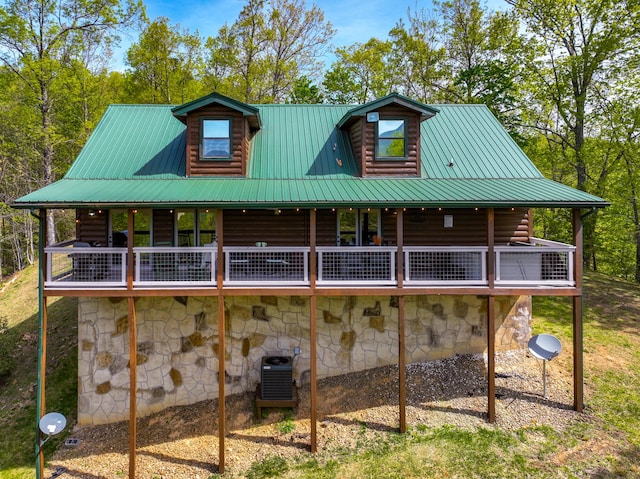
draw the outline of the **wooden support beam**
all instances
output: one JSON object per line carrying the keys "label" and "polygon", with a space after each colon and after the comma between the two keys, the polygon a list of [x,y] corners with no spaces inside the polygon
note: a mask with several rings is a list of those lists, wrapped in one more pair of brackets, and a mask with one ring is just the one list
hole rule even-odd
{"label": "wooden support beam", "polygon": [[39,428],[39,421],[46,413],[46,374],[47,352],[47,336],[48,314],[47,298],[42,298],[41,309],[41,319],[39,335],[40,348],[38,369],[40,373],[38,379],[38,388],[39,398],[38,411],[36,439],[37,443],[37,479],[43,478],[44,456],[44,452],[41,446],[42,434]]}
{"label": "wooden support beam", "polygon": [[317,452],[317,392],[317,308],[316,295],[310,296],[310,382],[310,408],[311,446],[310,448],[312,453]]}
{"label": "wooden support beam", "polygon": [[574,409],[578,412],[583,412],[584,404],[584,371],[583,338],[583,323],[582,318],[583,314],[582,301],[582,297],[573,297],[573,330],[574,386]]}
{"label": "wooden support beam", "polygon": [[134,245],[135,218],[134,214],[134,210],[129,209],[128,212],[128,220],[127,225],[128,229],[127,240],[127,283],[127,291],[133,291],[134,273],[134,267],[135,261],[133,249]]}
{"label": "wooden support beam", "polygon": [[396,226],[396,230],[397,256],[396,260],[397,280],[397,287],[402,289],[404,278],[404,255],[403,251],[404,239],[404,210],[401,208],[397,209]]}
{"label": "wooden support beam", "polygon": [[218,244],[217,273],[218,306],[217,311],[218,337],[218,386],[219,390],[218,397],[218,431],[219,463],[219,474],[224,474],[225,470],[225,442],[226,420],[225,379],[225,353],[226,349],[225,340],[225,316],[224,295],[222,295],[224,274],[224,257],[223,253],[224,237],[224,218],[222,209],[216,210],[216,237]]}
{"label": "wooden support beam", "polygon": [[221,291],[223,287],[224,275],[224,264],[223,241],[224,232],[223,217],[223,209],[216,209],[216,229],[217,251],[217,266],[216,275],[217,289]]}
{"label": "wooden support beam", "polygon": [[399,337],[398,346],[399,389],[399,425],[400,433],[405,433],[407,429],[406,416],[406,354],[405,325],[405,297],[401,295],[398,299],[398,333]]}
{"label": "wooden support beam", "polygon": [[496,396],[495,385],[495,297],[493,293],[495,284],[495,213],[493,208],[487,209],[487,237],[488,241],[487,264],[487,270],[490,293],[488,297],[487,314],[487,354],[488,358],[487,371],[488,400],[487,404],[488,411],[487,415],[489,424],[495,422],[495,400]]}
{"label": "wooden support beam", "polygon": [[487,264],[486,262],[487,272],[488,286],[492,294],[494,294],[495,286],[495,212],[493,208],[489,208],[487,211]]}
{"label": "wooden support beam", "polygon": [[312,293],[309,304],[310,312],[310,336],[309,340],[310,348],[310,394],[310,428],[311,432],[310,443],[310,449],[313,454],[317,451],[317,361],[316,357],[317,349],[317,313],[316,308],[317,304],[316,295],[317,267],[316,260],[317,218],[316,209],[310,210],[310,255],[309,259],[310,273],[310,285]]}
{"label": "wooden support beam", "polygon": [[495,379],[495,296],[490,296],[486,299],[488,300],[487,315],[487,354],[488,358],[487,369],[487,384],[488,388],[487,399],[487,415],[489,423],[495,423],[495,402],[496,398]]}
{"label": "wooden support beam", "polygon": [[[399,428],[401,433],[406,433],[406,352],[405,323],[405,299],[404,295],[399,295],[398,300],[398,333],[399,337],[398,350],[399,384]],[[396,261],[397,269],[397,286],[399,291],[403,288],[404,272],[404,256],[403,252],[404,238],[404,210],[400,207],[397,211],[396,222],[396,233],[397,255]]]}
{"label": "wooden support beam", "polygon": [[219,474],[224,474],[225,470],[225,437],[226,423],[225,419],[226,415],[225,408],[225,342],[225,317],[224,296],[220,295],[218,298],[218,359],[219,366],[218,371],[218,386],[219,390],[218,399],[219,412],[218,423],[219,455]]}
{"label": "wooden support beam", "polygon": [[129,352],[130,386],[129,393],[130,397],[129,412],[129,478],[136,478],[136,460],[137,438],[137,324],[135,302],[135,298],[129,296],[128,301],[128,318],[129,340]]}
{"label": "wooden support beam", "polygon": [[38,359],[37,411],[36,426],[36,479],[41,479],[43,476],[44,460],[44,453],[41,447],[41,442],[42,434],[39,428],[39,421],[46,413],[46,369],[47,347],[47,330],[48,316],[47,299],[44,295],[44,283],[46,276],[46,264],[44,251],[45,243],[47,237],[46,218],[47,213],[46,209],[40,209],[38,218],[39,222],[39,258],[38,265],[39,269],[38,288],[39,318]]}
{"label": "wooden support beam", "polygon": [[584,378],[583,313],[582,281],[583,273],[583,226],[581,214],[579,209],[573,209],[573,226],[574,244],[576,247],[576,251],[574,263],[574,276],[576,284],[576,288],[581,295],[573,297],[573,343],[574,395],[574,409],[579,412],[583,412],[584,404]]}
{"label": "wooden support beam", "polygon": [[317,213],[315,209],[310,209],[310,245],[309,259],[310,287],[312,291],[316,289],[317,275],[317,259],[316,255],[317,227]]}

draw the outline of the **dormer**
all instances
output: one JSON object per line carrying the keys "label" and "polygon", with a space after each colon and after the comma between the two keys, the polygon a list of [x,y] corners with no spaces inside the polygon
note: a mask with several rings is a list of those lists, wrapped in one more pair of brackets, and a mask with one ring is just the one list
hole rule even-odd
{"label": "dormer", "polygon": [[251,137],[261,128],[259,112],[257,108],[216,93],[214,93],[172,109],[173,115],[186,125],[186,173],[187,177],[202,176],[246,176]]}
{"label": "dormer", "polygon": [[347,131],[349,136],[359,171],[363,177],[378,176],[390,177],[397,176],[421,176],[420,127],[421,122],[435,116],[439,110],[397,94],[391,94],[382,98],[350,110],[337,125],[340,129]]}

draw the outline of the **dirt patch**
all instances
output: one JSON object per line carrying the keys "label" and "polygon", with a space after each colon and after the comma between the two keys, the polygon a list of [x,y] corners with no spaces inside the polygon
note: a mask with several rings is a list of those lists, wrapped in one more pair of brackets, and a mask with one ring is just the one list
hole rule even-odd
{"label": "dirt patch", "polygon": [[[481,355],[455,357],[449,360],[407,365],[407,423],[409,427],[451,425],[470,429],[484,427],[514,429],[544,424],[560,430],[575,421],[586,418],[572,410],[572,379],[558,362],[549,364],[547,382],[548,400],[542,397],[541,363],[523,351],[496,355],[496,424],[487,424],[487,396],[486,359]],[[398,367],[391,366],[324,379],[318,382],[317,423],[317,445],[320,452],[339,448],[355,448],[358,442],[385,432],[396,431],[399,426],[398,387]],[[192,406],[172,408],[138,420],[137,478],[208,478],[218,471],[218,401],[206,401]],[[271,456],[292,457],[309,453],[311,434],[309,417],[310,405],[309,386],[298,388],[299,406],[294,410],[266,409],[263,418],[256,418],[253,393],[231,396],[226,401],[225,463],[227,472],[240,474],[256,462]],[[128,424],[124,422],[111,425],[87,427],[74,431],[73,437],[81,440],[76,448],[62,448],[49,463],[50,474],[58,467],[65,467],[65,477],[86,478],[122,478],[128,472]]]}

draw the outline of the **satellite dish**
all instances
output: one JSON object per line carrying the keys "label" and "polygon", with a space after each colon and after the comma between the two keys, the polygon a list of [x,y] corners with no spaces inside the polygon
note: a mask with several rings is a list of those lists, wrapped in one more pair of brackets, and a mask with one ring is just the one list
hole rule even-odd
{"label": "satellite dish", "polygon": [[528,348],[533,355],[539,359],[550,360],[557,356],[560,352],[562,348],[560,341],[554,336],[549,334],[540,334],[532,337],[528,343]]}
{"label": "satellite dish", "polygon": [[39,424],[39,428],[41,432],[48,436],[56,435],[63,431],[66,426],[66,418],[61,414],[56,412],[52,412],[45,415],[40,419]]}
{"label": "satellite dish", "polygon": [[558,356],[562,348],[561,342],[555,336],[548,334],[541,334],[533,336],[529,341],[528,346],[529,350],[534,357],[543,360],[543,395],[546,400],[547,398],[546,385],[546,362]]}
{"label": "satellite dish", "polygon": [[62,414],[55,412],[44,414],[44,416],[39,420],[39,428],[41,432],[47,436],[44,440],[41,440],[39,444],[38,453],[42,447],[51,437],[60,433],[66,428],[66,418]]}

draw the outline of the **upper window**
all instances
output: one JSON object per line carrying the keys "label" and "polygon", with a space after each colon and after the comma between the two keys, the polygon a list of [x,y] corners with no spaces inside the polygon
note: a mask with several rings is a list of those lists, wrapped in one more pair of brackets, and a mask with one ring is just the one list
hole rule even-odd
{"label": "upper window", "polygon": [[229,159],[231,156],[231,119],[202,119],[201,138],[202,138],[201,149],[201,158],[206,159]]}
{"label": "upper window", "polygon": [[407,157],[406,148],[407,141],[406,132],[406,121],[403,119],[381,119],[377,122],[376,141],[376,158],[381,159],[402,159]]}

